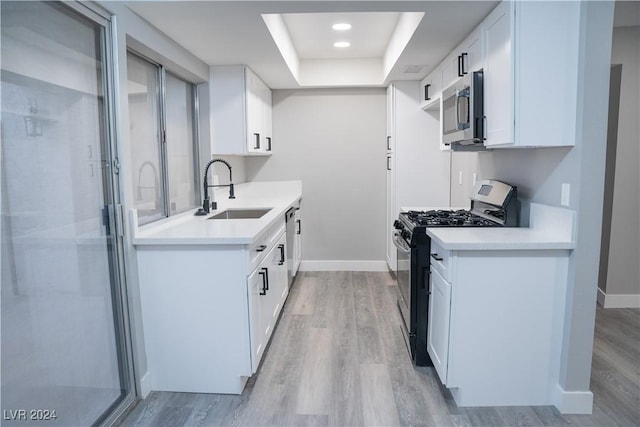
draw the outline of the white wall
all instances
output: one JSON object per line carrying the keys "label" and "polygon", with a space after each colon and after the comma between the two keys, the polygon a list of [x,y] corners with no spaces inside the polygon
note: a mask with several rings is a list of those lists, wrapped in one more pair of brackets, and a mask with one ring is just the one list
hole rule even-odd
{"label": "white wall", "polygon": [[248,181],[303,180],[303,240],[302,255],[304,261],[351,261],[356,260],[375,261],[384,265],[384,240],[386,160],[385,134],[386,118],[386,91],[380,88],[328,89],[273,90],[273,155],[269,158],[250,158],[246,160]]}
{"label": "white wall", "polygon": [[635,295],[635,300],[640,301],[640,221],[640,136],[639,106],[640,102],[640,26],[614,28],[611,64],[622,64],[622,79],[621,84],[613,197],[613,203],[611,215],[611,232],[609,246],[609,256],[605,291],[608,299],[611,295]]}

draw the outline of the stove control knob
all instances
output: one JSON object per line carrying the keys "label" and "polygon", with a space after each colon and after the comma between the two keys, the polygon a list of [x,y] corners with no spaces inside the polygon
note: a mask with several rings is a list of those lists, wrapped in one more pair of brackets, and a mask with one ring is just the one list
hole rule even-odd
{"label": "stove control knob", "polygon": [[402,238],[404,239],[408,239],[410,237],[410,233],[408,231],[404,230],[402,230],[401,235]]}
{"label": "stove control knob", "polygon": [[401,230],[405,228],[403,224],[398,220],[395,220],[393,224],[394,228],[398,230]]}

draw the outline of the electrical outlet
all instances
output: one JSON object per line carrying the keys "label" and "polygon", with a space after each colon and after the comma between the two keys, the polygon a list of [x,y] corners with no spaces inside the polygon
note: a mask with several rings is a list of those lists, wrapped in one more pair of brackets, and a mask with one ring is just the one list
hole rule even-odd
{"label": "electrical outlet", "polygon": [[568,183],[563,183],[561,189],[561,202],[560,200],[561,205],[565,206],[569,206],[570,196],[570,184]]}

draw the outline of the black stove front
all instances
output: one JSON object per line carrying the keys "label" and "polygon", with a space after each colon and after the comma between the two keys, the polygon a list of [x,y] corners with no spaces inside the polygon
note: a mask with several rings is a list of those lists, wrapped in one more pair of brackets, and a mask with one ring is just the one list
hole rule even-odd
{"label": "black stove front", "polygon": [[396,231],[393,238],[397,251],[397,263],[396,276],[398,287],[398,299],[397,304],[403,322],[401,326],[404,339],[414,364],[421,366],[432,366],[433,364],[427,352],[426,332],[427,324],[427,309],[422,310],[418,307],[428,307],[428,285],[430,240],[427,235],[425,227],[413,224],[400,214],[400,218],[394,224]]}
{"label": "black stove front", "polygon": [[402,212],[394,223],[393,241],[397,249],[397,267],[396,274],[398,286],[398,306],[403,322],[403,334],[413,362],[420,366],[431,366],[432,362],[427,351],[427,335],[429,299],[430,239],[427,233],[427,228],[442,227],[488,227],[519,226],[519,204],[517,199],[516,188],[497,181],[487,180],[477,183],[471,198],[471,210],[435,210]]}

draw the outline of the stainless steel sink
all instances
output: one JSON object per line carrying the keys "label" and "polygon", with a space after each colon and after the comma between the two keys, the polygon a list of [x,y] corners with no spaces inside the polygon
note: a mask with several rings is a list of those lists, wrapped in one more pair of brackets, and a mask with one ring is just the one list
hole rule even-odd
{"label": "stainless steel sink", "polygon": [[226,210],[211,216],[207,219],[256,219],[261,217],[270,211],[273,208],[262,208],[260,209],[228,209]]}

